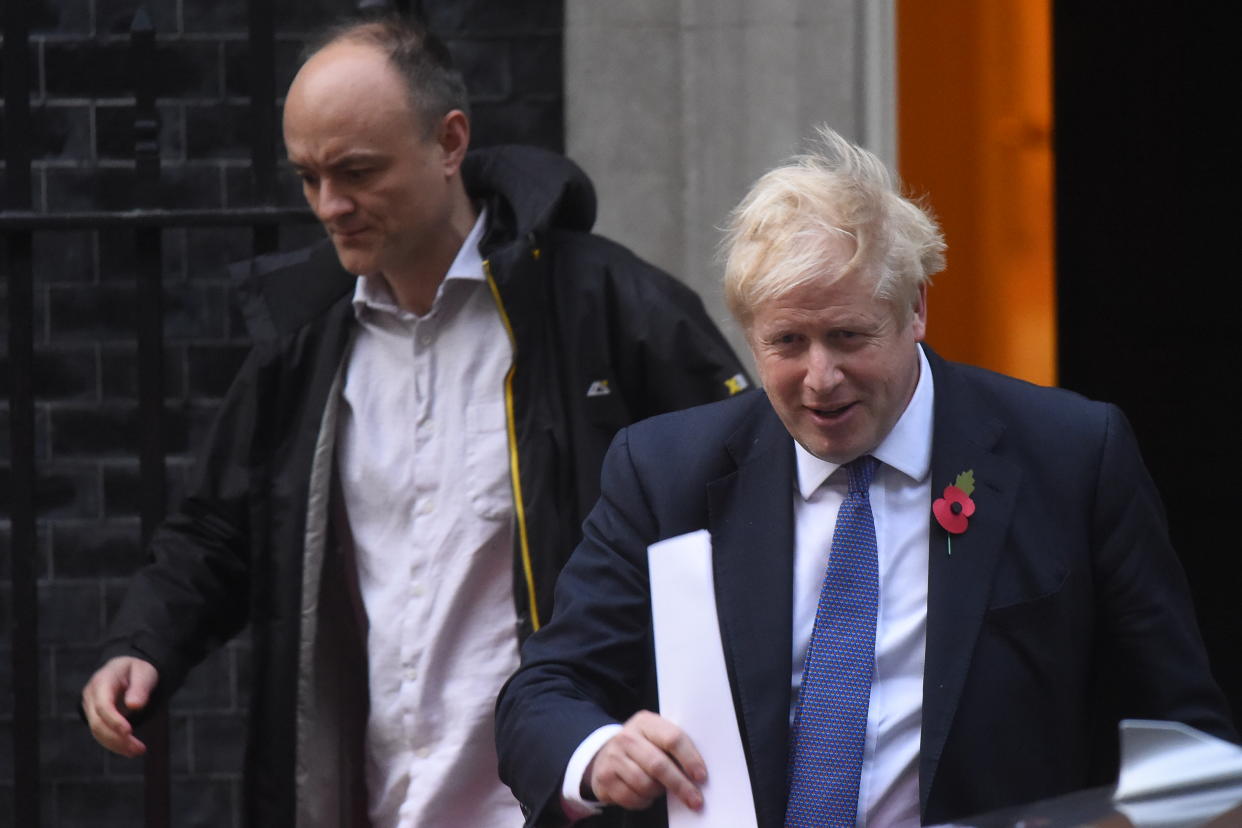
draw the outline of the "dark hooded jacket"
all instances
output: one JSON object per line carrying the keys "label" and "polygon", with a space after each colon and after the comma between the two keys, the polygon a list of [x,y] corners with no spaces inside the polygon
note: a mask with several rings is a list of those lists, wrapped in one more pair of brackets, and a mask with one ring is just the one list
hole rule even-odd
{"label": "dark hooded jacket", "polygon": [[[194,664],[249,623],[252,629],[251,700],[244,806],[248,825],[270,826],[354,823],[366,807],[360,771],[367,698],[362,614],[347,548],[334,538],[332,448],[339,377],[356,326],[351,301],[355,277],[342,270],[329,242],[306,249],[258,259],[238,267],[243,311],[255,343],[221,408],[200,456],[187,498],[152,538],[150,562],[136,576],[110,629],[104,658],[127,654],[149,660],[160,671],[156,703],[177,688]],[[654,414],[730,396],[748,385],[744,370],[692,291],[614,243],[590,234],[596,212],[593,188],[581,170],[562,157],[532,148],[502,147],[470,153],[462,170],[469,194],[489,212],[481,249],[487,281],[512,340],[514,359],[505,390],[515,501],[513,573],[518,638],[523,639],[551,615],[553,581],[579,538],[581,521],[599,494],[599,465],[618,428]]]}

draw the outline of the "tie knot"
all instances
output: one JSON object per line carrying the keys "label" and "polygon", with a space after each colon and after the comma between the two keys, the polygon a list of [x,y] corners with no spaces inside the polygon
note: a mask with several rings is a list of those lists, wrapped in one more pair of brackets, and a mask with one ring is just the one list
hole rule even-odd
{"label": "tie knot", "polygon": [[846,468],[848,476],[848,491],[852,494],[863,494],[867,493],[879,462],[876,458],[870,455],[864,455],[847,464]]}

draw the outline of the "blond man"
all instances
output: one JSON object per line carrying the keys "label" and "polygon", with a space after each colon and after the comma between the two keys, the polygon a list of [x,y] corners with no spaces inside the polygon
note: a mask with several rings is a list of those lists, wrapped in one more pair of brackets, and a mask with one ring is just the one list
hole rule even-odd
{"label": "blond man", "polygon": [[710,531],[716,600],[727,668],[759,826],[909,826],[937,823],[1108,782],[1116,772],[1117,722],[1122,717],[1173,719],[1225,737],[1233,733],[1223,697],[1211,678],[1184,579],[1169,542],[1161,506],[1124,417],[1115,407],[941,359],[924,344],[929,277],[943,266],[943,239],[932,217],[900,193],[878,158],[824,128],[814,149],[762,177],[734,212],[725,245],[727,298],[750,343],[765,393],[649,420],[621,431],[604,463],[602,498],[586,522],[584,539],[560,579],[558,614],[523,647],[523,664],[499,700],[497,729],[502,774],[539,826],[610,810],[626,825],[663,825],[666,796],[698,809],[713,774],[679,724],[657,714],[646,559],[649,544],[699,530]]}

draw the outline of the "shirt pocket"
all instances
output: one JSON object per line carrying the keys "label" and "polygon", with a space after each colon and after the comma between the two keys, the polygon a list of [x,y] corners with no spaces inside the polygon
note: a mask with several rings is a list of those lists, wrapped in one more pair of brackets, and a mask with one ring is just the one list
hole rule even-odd
{"label": "shirt pocket", "polygon": [[485,519],[506,519],[511,516],[513,509],[507,424],[504,406],[501,402],[469,404],[466,409],[465,488],[476,514]]}

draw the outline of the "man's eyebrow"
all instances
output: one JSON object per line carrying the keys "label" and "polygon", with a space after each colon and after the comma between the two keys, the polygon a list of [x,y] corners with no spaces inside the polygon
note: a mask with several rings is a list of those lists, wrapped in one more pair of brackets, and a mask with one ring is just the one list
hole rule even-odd
{"label": "man's eyebrow", "polygon": [[[386,154],[364,150],[350,151],[331,158],[323,166],[329,169],[333,169],[360,163],[373,163],[377,161],[381,161],[387,157]],[[288,163],[297,171],[313,165],[313,161],[297,159],[292,156],[287,156]]]}
{"label": "man's eyebrow", "polygon": [[384,154],[376,152],[363,150],[357,150],[344,153],[328,161],[327,167],[339,167],[359,163],[369,163],[381,160],[386,157]]}

